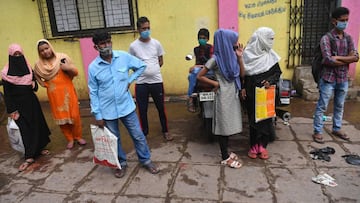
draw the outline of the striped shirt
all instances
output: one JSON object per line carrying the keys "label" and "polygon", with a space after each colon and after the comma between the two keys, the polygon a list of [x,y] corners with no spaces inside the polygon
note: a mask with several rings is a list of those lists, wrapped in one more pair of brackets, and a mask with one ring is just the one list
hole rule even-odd
{"label": "striped shirt", "polygon": [[[330,32],[333,39],[332,41],[329,36],[325,35],[321,38],[320,45],[322,51],[324,68],[322,74],[322,79],[328,82],[332,82],[336,81],[338,83],[346,82],[348,79],[349,64],[344,65],[340,66],[334,66],[334,60],[330,57],[335,56],[348,56],[351,51],[356,51],[353,40],[352,40],[351,36],[344,32],[342,40],[333,28]],[[331,41],[336,43],[336,45],[331,46]]]}

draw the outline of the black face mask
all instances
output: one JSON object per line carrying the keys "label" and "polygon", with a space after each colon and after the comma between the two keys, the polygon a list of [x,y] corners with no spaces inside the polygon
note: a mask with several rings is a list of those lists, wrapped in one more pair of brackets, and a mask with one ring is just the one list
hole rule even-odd
{"label": "black face mask", "polygon": [[10,56],[9,54],[9,67],[7,75],[14,76],[23,76],[29,74],[30,74],[29,69],[26,62],[25,58],[23,55],[19,56]]}

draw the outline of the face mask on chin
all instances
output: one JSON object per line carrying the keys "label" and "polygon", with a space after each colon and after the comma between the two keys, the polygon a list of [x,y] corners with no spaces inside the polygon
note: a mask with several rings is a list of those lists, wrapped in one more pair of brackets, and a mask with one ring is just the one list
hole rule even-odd
{"label": "face mask on chin", "polygon": [[98,50],[100,54],[100,56],[104,57],[108,57],[111,56],[112,52],[112,46],[108,46],[103,48],[98,48]]}

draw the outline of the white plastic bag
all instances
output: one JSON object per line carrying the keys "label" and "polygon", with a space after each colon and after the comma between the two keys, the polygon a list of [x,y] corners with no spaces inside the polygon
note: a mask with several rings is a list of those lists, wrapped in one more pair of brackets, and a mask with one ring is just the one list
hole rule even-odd
{"label": "white plastic bag", "polygon": [[7,132],[8,132],[9,140],[11,147],[15,150],[20,152],[24,154],[25,153],[25,149],[23,143],[21,135],[19,128],[16,123],[12,118],[8,117]]}
{"label": "white plastic bag", "polygon": [[95,150],[94,151],[94,155],[93,162],[96,164],[105,166],[113,168],[117,168],[121,169],[121,166],[118,159],[118,153],[117,151],[118,147],[117,140],[118,138],[105,127],[101,128],[95,125],[90,125],[92,137],[94,145]]}

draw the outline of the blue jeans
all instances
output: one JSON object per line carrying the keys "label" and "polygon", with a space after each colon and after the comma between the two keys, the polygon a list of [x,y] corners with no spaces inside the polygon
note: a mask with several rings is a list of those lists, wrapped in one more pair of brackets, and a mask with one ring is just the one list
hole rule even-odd
{"label": "blue jeans", "polygon": [[[189,83],[188,92],[188,97],[190,97],[192,93],[194,93],[197,82],[197,76],[199,72],[200,72],[202,68],[200,66],[196,66],[193,70],[193,71],[189,73],[188,78]],[[214,75],[214,74],[213,70],[209,70],[206,75],[206,76],[210,76]]]}
{"label": "blue jeans", "polygon": [[188,92],[188,97],[190,97],[192,93],[194,93],[195,88],[197,80],[197,75],[200,71],[202,68],[198,66],[194,68],[192,72],[189,73],[188,78],[189,83]]}
{"label": "blue jeans", "polygon": [[141,129],[138,118],[135,112],[136,111],[134,111],[126,116],[113,120],[105,120],[105,125],[112,133],[118,137],[118,158],[121,165],[122,166],[126,166],[127,164],[126,159],[126,155],[122,148],[118,120],[121,120],[124,125],[127,129],[133,141],[138,158],[141,164],[145,165],[151,162],[150,157],[150,151],[145,137]]}
{"label": "blue jeans", "polygon": [[348,90],[348,81],[341,83],[336,83],[336,81],[331,83],[327,82],[320,78],[319,85],[319,93],[320,95],[317,104],[314,117],[314,133],[322,133],[323,127],[323,116],[327,109],[330,100],[334,91],[334,101],[333,118],[333,122],[332,131],[339,131],[341,128],[344,108],[344,104]]}

